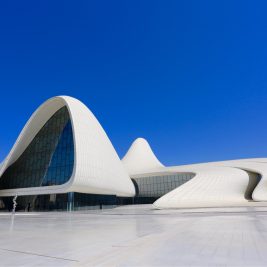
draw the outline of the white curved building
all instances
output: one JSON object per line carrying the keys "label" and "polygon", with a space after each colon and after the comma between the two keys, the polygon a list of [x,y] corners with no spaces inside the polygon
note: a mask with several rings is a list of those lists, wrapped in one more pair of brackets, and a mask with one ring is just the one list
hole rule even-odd
{"label": "white curved building", "polygon": [[18,195],[18,202],[21,209],[43,210],[90,207],[114,206],[123,204],[154,203],[155,208],[213,207],[215,206],[245,205],[250,201],[267,201],[267,159],[253,159],[237,160],[170,167],[166,167],[157,159],[147,141],[142,138],[137,138],[121,161],[104,130],[89,109],[82,103],[76,99],[66,96],[60,96],[49,99],[37,109],[26,124],[10,152],[0,165],[0,195],[2,202],[0,206],[10,209],[13,195]]}
{"label": "white curved building", "polygon": [[130,197],[135,196],[135,189],[116,152],[105,132],[97,120],[88,108],[78,100],[71,97],[63,96],[59,96],[50,99],[40,106],[34,113],[26,124],[10,152],[3,162],[0,169],[0,196],[28,195],[61,194],[72,192]]}

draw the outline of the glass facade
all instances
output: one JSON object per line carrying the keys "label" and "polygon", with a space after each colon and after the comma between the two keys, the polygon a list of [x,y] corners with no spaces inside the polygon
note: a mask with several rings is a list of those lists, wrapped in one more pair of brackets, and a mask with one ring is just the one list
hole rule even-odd
{"label": "glass facade", "polygon": [[169,192],[185,183],[191,179],[195,176],[193,173],[169,173],[171,174],[166,174],[158,176],[152,176],[137,178],[132,178],[132,180],[135,186],[136,190],[136,197],[151,198],[156,199],[164,195]]}
{"label": "glass facade", "polygon": [[[57,194],[42,195],[24,196],[18,196],[16,200],[17,204],[16,211],[69,211],[82,210],[103,209],[116,207],[119,203],[117,197],[114,195],[106,195],[88,194],[69,192],[71,193]],[[13,207],[12,197],[2,197],[0,205],[0,210],[7,210],[11,211]]]}
{"label": "glass facade", "polygon": [[[137,204],[150,204],[157,200],[160,197],[188,181],[194,177],[193,173],[175,173],[171,174],[166,174],[158,176],[153,176],[137,178],[132,178],[132,180],[136,189],[136,197],[118,197],[114,195],[106,195],[88,194],[72,192],[61,194],[40,195],[24,196],[18,196],[17,201],[18,205],[16,210],[28,211],[50,211],[54,210],[61,211],[82,210],[101,209],[111,208],[122,205]],[[0,205],[0,209],[5,210],[12,210],[13,203],[12,202],[13,197],[2,197]]]}
{"label": "glass facade", "polygon": [[[47,121],[28,146],[19,158],[5,171],[0,180],[0,190],[5,189],[23,188],[32,187],[59,185],[66,183],[70,178],[72,174],[74,162],[74,147],[72,127],[68,111],[66,107],[62,107]],[[32,202],[33,196],[29,196],[27,201]]]}

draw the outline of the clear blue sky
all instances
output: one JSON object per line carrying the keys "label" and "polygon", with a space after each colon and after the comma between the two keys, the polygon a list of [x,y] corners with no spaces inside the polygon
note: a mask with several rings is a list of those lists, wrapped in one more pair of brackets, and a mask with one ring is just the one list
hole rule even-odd
{"label": "clear blue sky", "polygon": [[267,157],[267,1],[261,1],[136,1],[123,1],[2,1],[0,7],[0,117],[1,121],[0,136],[0,161],[6,156],[28,118],[40,104],[48,98],[57,95],[70,95],[83,101],[93,112],[103,126],[120,156],[124,154],[134,139],[141,136],[147,139],[161,161],[168,165],[251,157]]}

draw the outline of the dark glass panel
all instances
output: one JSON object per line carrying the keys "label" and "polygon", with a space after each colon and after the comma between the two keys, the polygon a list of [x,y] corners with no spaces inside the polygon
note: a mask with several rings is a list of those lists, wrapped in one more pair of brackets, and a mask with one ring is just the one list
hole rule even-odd
{"label": "dark glass panel", "polygon": [[22,154],[4,173],[0,179],[0,189],[8,189],[34,187],[65,184],[71,176],[74,162],[74,148],[72,128],[67,108],[63,107],[56,112],[45,124],[37,134]]}
{"label": "dark glass panel", "polygon": [[154,198],[158,198],[162,196],[176,188],[180,186],[194,177],[194,174],[190,173],[178,173],[174,174],[158,176],[153,176],[137,178],[132,179],[133,182],[135,186],[137,194],[136,195],[137,199],[139,197],[147,198],[148,197]]}
{"label": "dark glass panel", "polygon": [[[33,211],[46,211],[59,210],[63,211],[72,210],[78,210],[99,209],[114,208],[117,204],[117,200],[116,196],[112,195],[107,195],[87,194],[77,193],[69,192],[71,193],[58,194],[42,195],[22,196],[18,196],[17,200],[17,205],[16,210]],[[7,210],[11,211],[13,207],[12,197],[2,197],[1,202],[2,207],[0,209]]]}

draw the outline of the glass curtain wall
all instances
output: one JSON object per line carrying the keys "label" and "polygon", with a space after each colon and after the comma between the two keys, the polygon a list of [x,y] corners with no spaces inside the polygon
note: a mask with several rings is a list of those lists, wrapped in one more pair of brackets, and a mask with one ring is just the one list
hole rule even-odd
{"label": "glass curtain wall", "polygon": [[171,191],[192,179],[195,175],[192,173],[169,173],[171,174],[157,175],[153,175],[145,177],[132,178],[132,180],[135,186],[136,190],[136,194],[135,201],[139,202],[143,200],[147,203],[155,201],[155,200]]}
{"label": "glass curtain wall", "polygon": [[74,148],[72,127],[68,111],[66,107],[62,107],[49,119],[37,134],[19,158],[5,171],[0,180],[0,190],[5,189],[9,189],[35,187],[56,185],[60,185],[66,183],[72,175],[74,160]]}

